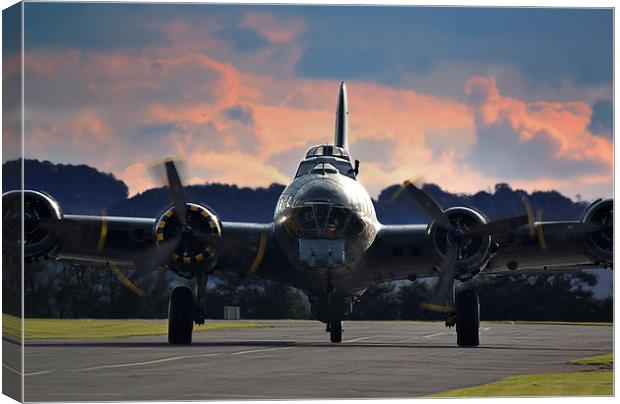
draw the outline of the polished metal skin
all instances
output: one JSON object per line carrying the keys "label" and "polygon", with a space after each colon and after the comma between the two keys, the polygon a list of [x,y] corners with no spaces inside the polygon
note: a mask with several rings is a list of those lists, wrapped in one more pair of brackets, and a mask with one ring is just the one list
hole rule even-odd
{"label": "polished metal skin", "polygon": [[322,145],[311,148],[299,166],[295,179],[283,192],[278,201],[274,216],[274,230],[275,236],[293,271],[297,272],[298,279],[303,279],[313,295],[323,295],[329,290],[343,291],[348,289],[347,284],[350,274],[358,273],[362,270],[364,254],[372,244],[380,226],[370,197],[363,187],[356,179],[348,154],[344,148],[328,145]]}
{"label": "polished metal skin", "polygon": [[338,147],[348,150],[348,106],[346,86],[345,82],[343,81],[340,86],[340,90],[339,95],[336,116],[335,139],[334,145]]}

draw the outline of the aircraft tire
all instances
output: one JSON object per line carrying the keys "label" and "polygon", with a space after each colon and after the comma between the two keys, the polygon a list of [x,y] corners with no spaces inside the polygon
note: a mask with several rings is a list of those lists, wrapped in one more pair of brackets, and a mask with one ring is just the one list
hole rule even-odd
{"label": "aircraft tire", "polygon": [[457,343],[459,346],[466,347],[474,347],[479,345],[479,331],[480,319],[479,298],[476,292],[470,289],[466,289],[457,294],[456,305],[456,321]]}
{"label": "aircraft tire", "polygon": [[342,340],[342,321],[338,320],[333,320],[335,321],[331,321],[329,329],[330,329],[330,339],[332,343],[340,343]]}
{"label": "aircraft tire", "polygon": [[193,319],[192,313],[193,311],[193,295],[190,289],[184,286],[180,286],[175,288],[172,292],[169,303],[168,318],[168,340],[170,344],[177,345],[189,345],[192,341]]}

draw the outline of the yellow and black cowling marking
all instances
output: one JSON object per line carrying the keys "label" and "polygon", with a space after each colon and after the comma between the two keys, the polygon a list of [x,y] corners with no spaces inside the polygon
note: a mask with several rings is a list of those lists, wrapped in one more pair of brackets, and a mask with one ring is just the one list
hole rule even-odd
{"label": "yellow and black cowling marking", "polygon": [[157,247],[180,232],[182,237],[178,247],[168,258],[167,263],[172,270],[183,276],[193,276],[192,267],[202,267],[215,264],[215,258],[216,249],[204,239],[221,236],[221,227],[218,217],[208,208],[202,205],[194,203],[187,203],[187,211],[186,225],[182,224],[176,215],[174,207],[170,207],[161,214],[155,225],[155,240]]}

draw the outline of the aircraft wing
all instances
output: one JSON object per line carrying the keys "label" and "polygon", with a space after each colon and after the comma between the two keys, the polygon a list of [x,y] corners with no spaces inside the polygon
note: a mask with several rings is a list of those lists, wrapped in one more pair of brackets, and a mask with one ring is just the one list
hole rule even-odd
{"label": "aircraft wing", "polygon": [[511,271],[490,269],[483,272],[479,275],[486,276],[495,276],[518,275],[552,274],[573,273],[577,273],[586,270],[601,269],[600,265],[593,263],[586,264],[565,265],[539,266],[534,266],[527,268],[518,269]]}
{"label": "aircraft wing", "polygon": [[428,225],[381,225],[374,240],[365,257],[367,266],[372,273],[373,281],[378,282],[405,279],[412,277],[425,277],[438,275],[434,268],[436,252],[431,239],[427,230]]}
{"label": "aircraft wing", "polygon": [[609,227],[605,229],[592,232],[583,232],[583,221],[560,221],[556,222],[536,222],[532,228],[524,227],[515,232],[495,236],[494,241],[498,246],[498,251],[490,258],[489,263],[482,273],[487,274],[516,273],[574,272],[584,269],[605,268],[613,266],[613,229]]}
{"label": "aircraft wing", "polygon": [[194,267],[208,268],[238,273],[257,273],[266,257],[274,256],[273,224],[263,224],[222,222],[204,205],[189,203],[186,210],[186,226],[182,224],[171,207],[157,218],[145,218],[62,214],[58,203],[50,195],[35,191],[24,191],[22,213],[22,193],[17,190],[3,194],[3,245],[5,255],[19,257],[21,253],[21,218],[24,217],[24,261],[28,263],[50,258],[66,261],[106,266],[111,265],[152,269],[166,267],[183,276]]}
{"label": "aircraft wing", "polygon": [[[613,266],[613,228],[609,223],[601,224],[601,217],[608,217],[613,205],[610,199],[593,205],[586,212],[583,220],[575,221],[534,222],[522,225],[510,231],[482,237],[473,237],[471,242],[466,239],[457,250],[457,257],[453,273],[455,277],[465,280],[477,275],[523,274],[559,272],[576,272],[585,269],[605,268]],[[441,275],[440,267],[446,260],[446,235],[432,224],[426,225],[382,225],[366,257],[367,263],[376,282]],[[472,213],[462,209],[454,211],[461,216]]]}
{"label": "aircraft wing", "polygon": [[[151,218],[111,217],[99,216],[66,215],[54,226],[57,231],[55,236],[58,244],[50,255],[56,259],[104,265],[111,263],[123,266],[138,267],[145,265],[159,267],[162,263],[148,262],[156,251],[154,231],[157,219]],[[272,224],[221,222],[221,236],[210,240],[209,244],[217,256],[217,262],[214,269],[223,271],[254,274],[258,271],[272,238]]]}

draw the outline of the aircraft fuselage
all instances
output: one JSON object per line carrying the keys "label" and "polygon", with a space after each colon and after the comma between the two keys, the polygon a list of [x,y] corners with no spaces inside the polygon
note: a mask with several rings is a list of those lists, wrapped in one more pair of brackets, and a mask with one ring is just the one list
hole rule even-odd
{"label": "aircraft fuselage", "polygon": [[319,296],[330,292],[350,294],[350,278],[357,275],[363,268],[364,253],[371,245],[377,233],[379,225],[371,198],[365,189],[355,178],[356,174],[344,149],[329,145],[312,147],[305,158],[301,163],[293,182],[286,187],[279,199],[274,215],[274,230],[278,241],[298,279],[312,295]]}

